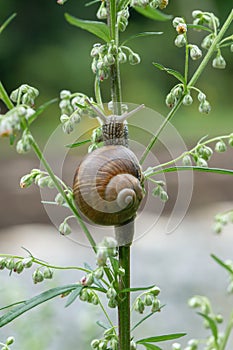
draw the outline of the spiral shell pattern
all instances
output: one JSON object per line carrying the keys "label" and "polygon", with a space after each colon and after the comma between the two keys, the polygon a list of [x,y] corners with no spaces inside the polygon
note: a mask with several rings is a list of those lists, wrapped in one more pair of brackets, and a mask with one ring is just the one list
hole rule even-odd
{"label": "spiral shell pattern", "polygon": [[94,151],[85,157],[79,166],[75,174],[73,188],[74,197],[78,207],[85,216],[91,221],[97,224],[104,225],[120,225],[127,222],[134,217],[143,197],[143,177],[138,160],[134,153],[129,149],[123,146],[108,145]]}

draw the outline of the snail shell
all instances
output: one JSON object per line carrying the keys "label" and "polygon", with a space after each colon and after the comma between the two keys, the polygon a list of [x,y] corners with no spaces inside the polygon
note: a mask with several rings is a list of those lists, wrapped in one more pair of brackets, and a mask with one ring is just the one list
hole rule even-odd
{"label": "snail shell", "polygon": [[134,153],[129,149],[123,146],[117,145],[108,145],[101,148],[97,149],[85,157],[79,166],[75,174],[73,188],[74,197],[77,205],[83,214],[91,221],[97,224],[104,225],[112,225],[116,226],[125,223],[136,216],[136,212],[143,197],[143,177],[138,160]]}

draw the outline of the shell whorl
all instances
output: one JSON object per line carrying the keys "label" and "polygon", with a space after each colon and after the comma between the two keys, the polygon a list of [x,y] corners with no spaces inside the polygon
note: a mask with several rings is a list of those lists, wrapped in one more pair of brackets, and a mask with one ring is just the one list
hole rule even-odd
{"label": "shell whorl", "polygon": [[135,215],[143,196],[143,191],[142,187],[143,179],[140,166],[134,153],[124,146],[120,146],[108,145],[94,151],[85,158],[81,163],[75,175],[73,188],[75,201],[82,212],[88,219],[95,223],[103,225],[119,225],[132,219]]}

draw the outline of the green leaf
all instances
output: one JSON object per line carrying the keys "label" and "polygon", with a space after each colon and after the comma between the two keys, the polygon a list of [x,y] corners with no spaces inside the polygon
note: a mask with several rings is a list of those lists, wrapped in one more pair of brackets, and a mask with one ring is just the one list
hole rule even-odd
{"label": "green leaf", "polygon": [[103,322],[98,320],[96,323],[98,326],[106,330],[109,329],[109,326],[104,323]]}
{"label": "green leaf", "polygon": [[16,16],[18,14],[14,13],[0,26],[0,35],[3,31],[9,24]]}
{"label": "green leaf", "polygon": [[78,285],[77,288],[72,291],[68,298],[67,302],[65,306],[66,307],[70,306],[76,299],[80,294],[83,288],[83,286],[82,285]]}
{"label": "green leaf", "polygon": [[73,148],[81,146],[87,143],[90,143],[91,141],[91,139],[86,140],[80,141],[79,141],[75,143],[71,144],[68,144],[64,146],[68,148]]}
{"label": "green leaf", "polygon": [[95,0],[91,1],[85,4],[86,7],[90,6],[96,3],[99,3],[99,0]]}
{"label": "green leaf", "polygon": [[185,171],[190,170],[202,172],[207,172],[219,174],[229,175],[233,176],[233,170],[224,169],[218,168],[212,168],[193,166],[179,166],[177,167],[171,167],[158,170],[157,170],[149,175],[152,176],[157,174],[181,171]]}
{"label": "green leaf", "polygon": [[218,264],[224,268],[229,272],[232,274],[233,274],[233,272],[230,266],[229,266],[223,262],[223,261],[213,254],[211,254],[211,256]]}
{"label": "green leaf", "polygon": [[100,38],[106,42],[109,42],[111,38],[110,36],[110,32],[108,27],[105,23],[97,21],[92,21],[79,19],[72,16],[67,13],[65,15],[66,20],[72,25],[76,26],[89,32]]}
{"label": "green leaf", "polygon": [[0,317],[0,327],[4,326],[31,309],[55,297],[63,294],[77,288],[77,284],[69,284],[71,285],[66,285],[62,287],[57,287],[44,292],[22,303],[17,306],[12,308],[11,310]]}
{"label": "green leaf", "polygon": [[184,84],[186,84],[185,79],[181,73],[175,70],[168,68],[167,68],[162,65],[158,63],[153,63],[154,66],[159,69],[162,70],[166,71],[167,73],[172,75]]}
{"label": "green leaf", "polygon": [[215,322],[212,318],[205,314],[198,312],[197,314],[201,316],[206,319],[209,324],[209,326],[211,330],[215,340],[217,343],[218,337],[218,329]]}
{"label": "green leaf", "polygon": [[[152,312],[147,315],[143,318],[137,323],[132,327],[131,331],[135,330],[136,328],[146,320],[152,316],[155,315],[155,314],[157,311],[153,312]],[[158,311],[161,310],[164,306],[165,308],[165,305],[161,305],[158,310]]]}
{"label": "green leaf", "polygon": [[132,292],[143,291],[148,290],[156,286],[154,285],[147,287],[140,287],[126,288],[119,291],[119,293]]}
{"label": "green leaf", "polygon": [[175,334],[170,334],[157,336],[145,338],[139,340],[135,343],[140,344],[158,342],[166,341],[171,340],[177,339],[186,335],[186,333],[173,333]]}
{"label": "green leaf", "polygon": [[131,36],[122,43],[121,45],[125,45],[128,42],[136,38],[141,37],[149,36],[160,35],[164,33],[162,32],[142,32]]}
{"label": "green leaf", "polygon": [[166,21],[172,18],[172,16],[167,14],[165,14],[160,11],[156,9],[153,9],[149,6],[144,7],[144,8],[135,6],[134,9],[139,13],[145,17],[149,18],[153,20],[160,21]]}
{"label": "green leaf", "polygon": [[146,349],[151,350],[163,350],[161,348],[155,345],[147,343],[141,345],[145,346]]}
{"label": "green leaf", "polygon": [[212,33],[212,30],[209,28],[201,25],[187,24],[187,27],[190,28],[198,30],[204,30],[209,32]]}

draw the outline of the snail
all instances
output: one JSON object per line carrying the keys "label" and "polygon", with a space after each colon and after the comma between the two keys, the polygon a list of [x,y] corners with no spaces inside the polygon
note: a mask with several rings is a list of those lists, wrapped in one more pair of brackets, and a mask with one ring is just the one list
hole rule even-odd
{"label": "snail", "polygon": [[140,165],[136,156],[128,147],[128,137],[127,128],[124,123],[125,119],[145,106],[141,105],[129,113],[125,113],[120,116],[114,115],[107,117],[96,107],[92,105],[90,101],[86,100],[89,104],[98,115],[103,122],[102,129],[104,146],[95,150],[86,156],[78,167],[74,176],[73,191],[75,201],[78,207],[85,217],[94,223],[101,225],[111,225],[118,226],[127,223],[135,217],[136,213],[144,194],[143,187],[143,177]]}

